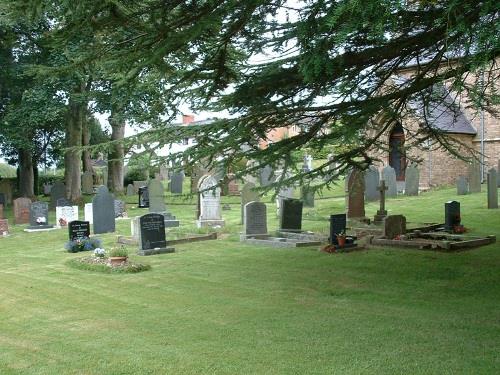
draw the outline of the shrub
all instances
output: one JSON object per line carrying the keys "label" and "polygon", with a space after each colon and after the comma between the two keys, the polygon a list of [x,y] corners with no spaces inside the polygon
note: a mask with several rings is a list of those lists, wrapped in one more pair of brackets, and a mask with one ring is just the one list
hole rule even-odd
{"label": "shrub", "polygon": [[87,238],[86,236],[86,238],[69,241],[65,244],[65,249],[69,252],[74,253],[82,251],[89,251],[97,249],[95,248],[100,248],[102,241],[99,239],[94,237],[92,238]]}

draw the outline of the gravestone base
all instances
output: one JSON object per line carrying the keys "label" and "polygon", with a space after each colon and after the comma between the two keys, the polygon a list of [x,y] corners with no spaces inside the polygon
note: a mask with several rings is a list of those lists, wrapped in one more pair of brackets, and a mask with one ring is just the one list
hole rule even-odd
{"label": "gravestone base", "polygon": [[312,241],[300,240],[283,237],[275,237],[268,235],[240,235],[240,242],[262,246],[266,246],[278,248],[291,248],[313,246],[317,246],[321,245],[321,241]]}
{"label": "gravestone base", "polygon": [[180,223],[179,220],[177,220],[175,216],[170,213],[166,212],[165,212],[160,213],[164,216],[164,221],[166,229],[167,228],[175,227],[179,227]]}
{"label": "gravestone base", "polygon": [[197,219],[196,224],[198,228],[211,227],[219,226],[221,227],[225,226],[225,220],[218,220],[212,219],[214,220],[198,220]]}
{"label": "gravestone base", "polygon": [[38,226],[29,226],[23,230],[26,232],[31,232],[48,231],[58,229],[53,225],[40,225]]}
{"label": "gravestone base", "polygon": [[175,248],[171,247],[166,247],[168,248],[159,248],[143,250],[143,249],[138,250],[138,253],[136,253],[140,256],[145,256],[156,255],[160,254],[171,253],[175,252]]}
{"label": "gravestone base", "polygon": [[375,216],[374,217],[374,223],[379,224],[377,223],[382,223],[384,218],[387,217],[388,212],[386,210],[382,211],[378,210]]}
{"label": "gravestone base", "polygon": [[314,242],[319,241],[324,243],[328,242],[328,235],[321,234],[317,234],[313,232],[307,231],[288,231],[278,230],[275,235],[278,237],[296,240],[301,241],[312,241]]}

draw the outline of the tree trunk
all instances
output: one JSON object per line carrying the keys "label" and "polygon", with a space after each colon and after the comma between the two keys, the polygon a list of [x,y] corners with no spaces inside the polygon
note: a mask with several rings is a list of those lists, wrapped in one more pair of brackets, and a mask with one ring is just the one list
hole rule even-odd
{"label": "tree trunk", "polygon": [[[85,172],[93,172],[91,159],[91,155],[89,151],[84,150],[82,154],[83,170]],[[82,126],[82,145],[84,146],[88,146],[90,142],[90,130],[88,126],[88,122],[87,121],[83,121]]]}
{"label": "tree trunk", "polygon": [[[76,89],[69,99],[68,117],[66,123],[66,145],[68,148],[81,147],[82,143],[82,125],[85,120],[86,110],[86,103],[82,100],[81,95],[84,90],[83,85]],[[64,160],[65,168],[66,198],[75,203],[81,199],[81,150],[77,149],[70,149],[65,152]]]}
{"label": "tree trunk", "polygon": [[[114,144],[109,154],[108,163],[108,188],[115,193],[123,193],[123,188],[124,176],[123,172],[124,166],[124,147],[122,143]],[[111,141],[121,141],[124,139],[125,129],[125,121],[121,115],[116,110],[111,112],[111,116],[109,122],[112,128]]]}
{"label": "tree trunk", "polygon": [[34,177],[33,162],[32,155],[30,151],[26,149],[19,149],[19,188],[21,197],[27,197],[29,198],[34,197]]}

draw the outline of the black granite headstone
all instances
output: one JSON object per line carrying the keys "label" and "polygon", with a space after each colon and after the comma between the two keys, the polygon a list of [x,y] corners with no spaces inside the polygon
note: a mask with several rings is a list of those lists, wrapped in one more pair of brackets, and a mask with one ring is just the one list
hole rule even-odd
{"label": "black granite headstone", "polygon": [[147,185],[142,187],[139,187],[138,192],[138,199],[139,197],[138,206],[140,208],[149,208],[149,193]]}
{"label": "black granite headstone", "polygon": [[170,192],[174,194],[182,194],[183,190],[183,188],[184,172],[180,171],[181,172],[174,172],[172,175],[170,185]]}
{"label": "black granite headstone", "polygon": [[61,182],[58,181],[52,186],[50,194],[50,208],[55,208],[57,200],[61,198],[65,198],[66,190],[65,184]]}
{"label": "black granite headstone", "polygon": [[460,208],[460,203],[457,201],[450,201],[445,203],[445,230],[448,231],[453,231],[455,226],[457,226],[461,224]]}
{"label": "black granite headstone", "polygon": [[5,208],[6,206],[6,200],[5,195],[4,193],[0,193],[0,204],[2,204]]}
{"label": "black granite headstone", "polygon": [[108,190],[106,186],[100,186],[97,192],[92,201],[93,223],[93,228],[94,234],[107,233],[116,231],[115,230],[114,196]]}
{"label": "black granite headstone", "polygon": [[281,199],[280,220],[280,230],[287,231],[301,231],[303,201],[296,199]]}
{"label": "black granite headstone", "polygon": [[166,247],[166,241],[165,230],[164,217],[160,214],[153,213],[144,215],[139,218],[139,230],[140,250],[147,250]]}
{"label": "black granite headstone", "polygon": [[68,199],[64,198],[58,198],[56,202],[56,207],[72,206],[72,204]]}
{"label": "black granite headstone", "polygon": [[52,228],[53,226],[48,224],[48,204],[45,202],[35,202],[30,205],[30,221],[28,229],[43,229]]}
{"label": "black granite headstone", "polygon": [[90,237],[90,223],[87,221],[71,221],[68,225],[69,236],[69,240],[72,241]]}
{"label": "black granite headstone", "polygon": [[346,214],[336,214],[334,215],[330,215],[330,243],[335,244],[337,244],[337,235],[341,234],[345,234],[346,230],[347,218]]}

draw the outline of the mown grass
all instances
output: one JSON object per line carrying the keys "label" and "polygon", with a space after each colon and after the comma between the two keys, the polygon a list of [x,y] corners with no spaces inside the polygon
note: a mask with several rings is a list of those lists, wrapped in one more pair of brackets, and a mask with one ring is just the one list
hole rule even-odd
{"label": "mown grass", "polygon": [[[221,232],[221,240],[177,245],[175,253],[146,257],[131,256],[132,260],[151,265],[151,271],[134,274],[105,274],[69,268],[65,262],[83,255],[67,253],[62,249],[68,234],[63,230],[40,233],[24,233],[21,226],[14,227],[11,237],[0,239],[0,374],[375,374],[491,374],[500,372],[500,253],[496,244],[465,252],[451,254],[416,250],[379,249],[331,255],[320,252],[317,248],[281,249],[250,246],[238,242],[240,212],[236,198],[223,198],[231,204],[232,210],[223,212],[227,225]],[[500,234],[500,210],[486,210],[486,193],[457,197],[452,188],[423,194],[418,197],[390,199],[387,204],[390,213],[404,213],[410,222],[443,222],[445,200],[456,199],[461,202],[463,222],[472,234]],[[315,208],[305,210],[304,228],[327,232],[329,214],[344,211],[340,187],[329,198],[317,200]],[[174,202],[168,206],[181,221],[181,228],[169,230],[169,237],[194,231],[194,203]],[[129,220],[118,220],[117,233],[130,234]],[[270,230],[276,228],[274,204],[268,206]],[[145,211],[134,208],[135,197],[127,197],[131,217]],[[116,234],[101,235],[106,249],[116,241]],[[378,204],[369,202],[366,213],[373,216]]]}

